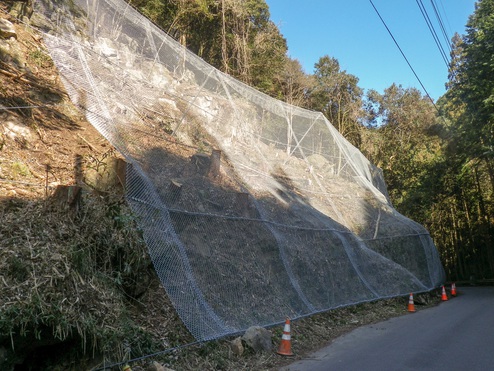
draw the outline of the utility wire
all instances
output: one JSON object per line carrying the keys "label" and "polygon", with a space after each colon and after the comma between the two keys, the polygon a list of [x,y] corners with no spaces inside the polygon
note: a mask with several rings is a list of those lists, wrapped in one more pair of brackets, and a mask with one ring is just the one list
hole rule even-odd
{"label": "utility wire", "polygon": [[447,33],[441,15],[435,2],[435,0],[431,0],[431,3],[435,13],[437,19],[441,29],[447,46],[450,53],[452,51],[450,38]]}
{"label": "utility wire", "polygon": [[451,25],[447,16],[447,14],[445,10],[444,5],[441,0],[439,0],[439,2],[441,5],[442,10],[444,15],[446,19],[447,25],[449,30],[449,34],[453,34]]}
{"label": "utility wire", "polygon": [[453,34],[453,28],[451,27],[451,23],[449,23],[448,14],[447,12],[446,14],[446,9],[444,9],[444,5],[442,1],[443,0],[439,0],[439,4],[441,4],[441,8],[443,12],[444,16],[445,19],[446,17],[446,23],[448,27],[448,30],[450,35]]}
{"label": "utility wire", "polygon": [[439,114],[440,114],[440,112],[427,90],[420,79],[408,60],[392,33],[388,27],[386,23],[375,6],[372,0],[369,0],[372,6],[380,19],[399,50],[401,54],[407,63],[409,67],[420,84],[425,93],[428,97]]}
{"label": "utility wire", "polygon": [[419,7],[423,17],[426,22],[427,25],[442,57],[445,63],[447,68],[449,68],[448,58],[447,57],[443,47],[441,43],[440,42],[435,29],[430,19],[426,9],[424,5],[423,4],[422,0],[416,0],[416,2]]}

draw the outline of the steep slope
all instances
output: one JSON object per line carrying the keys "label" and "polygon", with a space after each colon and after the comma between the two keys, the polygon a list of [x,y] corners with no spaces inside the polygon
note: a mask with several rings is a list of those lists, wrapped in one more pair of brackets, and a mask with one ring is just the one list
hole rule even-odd
{"label": "steep slope", "polygon": [[[7,371],[16,364],[42,369],[62,355],[66,358],[60,362],[61,369],[74,362],[84,369],[84,359],[107,353],[112,360],[120,360],[171,345],[179,337],[184,342],[190,341],[190,337],[175,313],[154,272],[145,246],[120,191],[107,192],[105,179],[111,179],[108,161],[116,156],[115,150],[84,118],[71,102],[60,83],[58,74],[43,44],[42,36],[6,13],[7,7],[3,2],[0,6],[0,21],[14,32],[0,36],[0,328],[0,366]],[[75,201],[62,192],[69,185],[81,187]]]}
{"label": "steep slope", "polygon": [[431,290],[444,281],[444,273],[434,244],[425,228],[395,211],[388,198],[382,174],[320,114],[289,105],[264,95],[215,69],[177,43],[122,0],[78,1],[55,6],[52,2],[39,0],[36,23],[44,32],[45,43],[58,68],[71,99],[82,110],[89,121],[110,141],[127,160],[126,195],[141,230],[157,273],[182,320],[197,340],[207,340],[242,331],[253,324],[267,326],[283,322],[285,317],[297,318],[349,304]]}
{"label": "steep slope", "polygon": [[[101,361],[103,356],[116,362],[193,341],[179,319],[154,272],[141,235],[135,226],[135,215],[130,211],[112,179],[111,158],[120,156],[71,103],[43,43],[43,36],[6,15],[6,5],[1,3],[1,18],[12,21],[16,35],[0,40],[0,219],[1,261],[0,286],[0,355],[3,359],[2,369],[12,368],[14,364],[43,369],[52,369],[55,361],[60,369],[91,368],[82,362],[83,356]],[[184,192],[180,201],[200,212],[214,212],[232,190],[234,199],[243,189],[226,182],[230,177],[206,183],[201,175],[195,184],[189,175],[208,168],[209,157],[197,153],[199,148],[211,150],[213,141],[207,132],[192,127],[191,137],[197,139],[185,146],[168,136],[169,122],[160,121],[160,139],[168,138],[166,160],[180,168],[182,178],[173,177],[177,185],[186,178],[189,187],[202,187],[199,192]],[[255,368],[268,368],[284,360],[273,360],[271,355],[232,357],[227,342],[211,344],[177,360],[173,354],[165,359],[176,364],[178,369],[241,369],[246,363]],[[299,352],[357,324],[374,320],[390,313],[403,313],[404,306],[394,306],[398,301],[381,303],[377,316],[360,312],[365,305],[346,311],[335,311],[328,318],[314,317],[315,326],[298,332],[308,345],[299,344]],[[176,217],[175,223],[184,241],[197,247],[197,260],[211,258],[212,250],[201,241],[210,239],[210,225],[201,239],[194,215],[188,218]],[[255,222],[249,221],[244,229],[235,229],[227,236],[232,248],[242,249],[255,238],[261,238],[266,249],[273,240],[252,227]],[[54,195],[58,185],[76,185],[81,188],[80,198],[74,204],[67,195]],[[241,258],[244,266],[263,280],[268,272],[260,269],[255,260],[248,264],[249,252]],[[281,211],[282,216],[304,222],[297,212],[301,205],[296,202]],[[259,216],[248,204],[232,211],[248,219]],[[278,195],[292,202],[298,194],[289,192]],[[325,162],[313,156],[314,167],[324,169]],[[232,257],[216,255],[222,264],[227,264]],[[320,214],[307,215],[317,224]],[[60,349],[64,349],[65,359],[59,360]],[[287,181],[280,171],[278,182]],[[269,252],[262,255],[265,260],[273,254]],[[278,298],[286,294],[281,287]],[[222,284],[223,275],[215,281]],[[263,303],[268,308],[277,304]],[[96,176],[93,169],[102,169]],[[315,241],[317,236],[305,235]],[[280,151],[272,151],[273,158]],[[212,239],[213,246],[220,241]]]}

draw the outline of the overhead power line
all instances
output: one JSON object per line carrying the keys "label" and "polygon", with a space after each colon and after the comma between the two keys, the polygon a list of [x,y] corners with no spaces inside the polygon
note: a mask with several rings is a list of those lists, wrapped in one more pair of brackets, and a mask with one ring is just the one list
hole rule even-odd
{"label": "overhead power line", "polygon": [[407,63],[409,67],[420,84],[423,90],[432,103],[436,109],[439,114],[440,112],[436,105],[425,87],[410,63],[400,46],[390,30],[386,23],[377,9],[374,4],[372,0],[369,0],[376,13],[380,19],[399,50],[401,54]]}
{"label": "overhead power line", "polygon": [[435,13],[437,19],[441,29],[447,46],[450,53],[452,51],[450,38],[447,33],[446,29],[439,10],[435,1],[436,0],[431,0],[431,3]]}
{"label": "overhead power line", "polygon": [[417,5],[418,5],[424,19],[425,20],[431,34],[441,55],[445,63],[447,68],[449,67],[449,64],[447,55],[438,37],[435,29],[424,5],[422,1],[423,0],[416,0]]}
{"label": "overhead power line", "polygon": [[[449,32],[449,34],[453,34],[451,25],[447,16],[447,14],[445,10],[444,5],[442,2],[442,0],[439,0],[439,2],[441,5],[442,10],[444,15],[446,19],[447,24]],[[448,38],[448,40],[451,40],[451,38]]]}

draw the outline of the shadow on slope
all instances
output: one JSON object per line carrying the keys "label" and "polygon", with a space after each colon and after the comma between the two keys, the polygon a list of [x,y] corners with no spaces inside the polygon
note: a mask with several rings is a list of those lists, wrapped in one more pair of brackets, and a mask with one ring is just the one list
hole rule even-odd
{"label": "shadow on slope", "polygon": [[[364,241],[347,228],[314,208],[280,168],[270,174],[276,182],[276,195],[266,194],[260,197],[250,195],[225,157],[218,174],[211,174],[211,157],[193,147],[174,144],[156,146],[136,157],[137,163],[154,185],[160,202],[166,206],[173,231],[166,224],[159,226],[147,220],[154,218],[148,214],[141,215],[139,220],[146,236],[160,232],[150,227],[150,222],[156,228],[164,228],[171,237],[161,247],[151,248],[151,257],[166,289],[189,330],[197,337],[214,337],[243,330],[252,325],[269,325],[282,322],[286,316],[295,318],[345,305],[431,289],[421,238],[406,243],[407,237],[390,237],[386,239]],[[214,318],[218,329],[202,332],[200,320],[190,315],[191,308],[199,305]],[[377,214],[376,205],[367,202],[361,210],[369,216]],[[389,221],[396,216],[389,210],[381,219]],[[367,231],[375,219],[369,219],[362,231]],[[395,221],[394,231],[398,232],[404,227]],[[188,295],[195,290],[197,294],[192,301]]]}

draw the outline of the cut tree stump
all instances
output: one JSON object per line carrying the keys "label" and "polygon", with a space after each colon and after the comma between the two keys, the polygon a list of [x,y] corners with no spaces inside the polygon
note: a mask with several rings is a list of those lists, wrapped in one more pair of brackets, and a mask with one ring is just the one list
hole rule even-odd
{"label": "cut tree stump", "polygon": [[116,183],[124,189],[126,188],[126,181],[127,165],[128,165],[126,161],[118,157],[116,163],[115,168],[117,181]]}
{"label": "cut tree stump", "polygon": [[220,173],[221,155],[221,150],[213,150],[211,154],[210,161],[209,173],[211,177],[216,177],[221,174]]}
{"label": "cut tree stump", "polygon": [[196,167],[198,173],[202,175],[207,175],[208,172],[210,167],[210,158],[207,154],[201,153],[197,153],[191,156],[191,161]]}
{"label": "cut tree stump", "polygon": [[238,213],[242,216],[246,218],[254,218],[258,216],[255,208],[251,203],[249,199],[249,193],[244,192],[240,192],[236,194],[235,207]]}
{"label": "cut tree stump", "polygon": [[178,181],[179,180],[173,179],[172,179],[169,184],[168,191],[167,199],[170,203],[174,203],[179,200],[182,189],[183,184]]}
{"label": "cut tree stump", "polygon": [[74,176],[75,184],[80,185],[83,183],[84,179],[83,161],[83,157],[81,155],[77,154],[76,154],[74,158]]}
{"label": "cut tree stump", "polygon": [[93,164],[88,165],[84,171],[84,182],[97,193],[104,194],[108,194],[112,193],[121,194],[125,191],[126,185],[126,179],[127,163],[124,159],[113,157],[108,157],[99,162],[97,165]]}
{"label": "cut tree stump", "polygon": [[78,186],[72,185],[66,186],[68,185],[58,185],[55,190],[53,197],[55,204],[56,204],[62,207],[67,207],[77,210],[80,204],[82,192],[82,188]]}
{"label": "cut tree stump", "polygon": [[213,150],[210,156],[206,154],[202,153],[197,153],[191,156],[191,161],[196,167],[198,173],[204,176],[216,177],[220,174],[221,154],[221,150]]}

